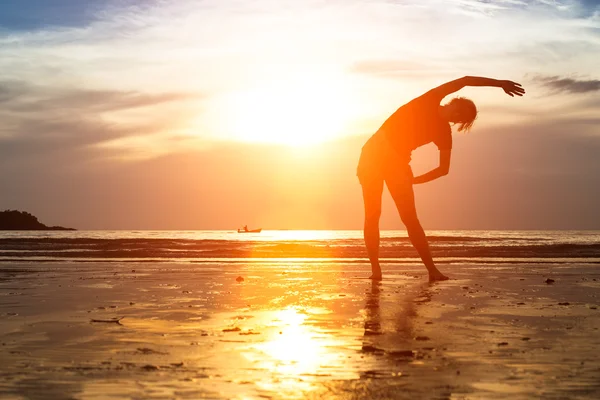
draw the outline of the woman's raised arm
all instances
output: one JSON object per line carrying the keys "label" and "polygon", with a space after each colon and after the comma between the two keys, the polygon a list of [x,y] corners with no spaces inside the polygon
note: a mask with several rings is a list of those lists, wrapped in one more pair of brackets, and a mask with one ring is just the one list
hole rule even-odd
{"label": "woman's raised arm", "polygon": [[466,86],[481,87],[500,87],[509,95],[513,97],[514,95],[521,96],[525,93],[525,91],[520,84],[509,80],[498,80],[490,78],[470,76],[466,76],[443,84],[434,89],[441,97],[445,97],[461,89]]}

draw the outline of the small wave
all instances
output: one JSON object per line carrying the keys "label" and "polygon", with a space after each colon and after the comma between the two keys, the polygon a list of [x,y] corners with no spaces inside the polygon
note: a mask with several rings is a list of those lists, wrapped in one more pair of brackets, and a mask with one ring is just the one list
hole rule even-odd
{"label": "small wave", "polygon": [[[23,258],[41,257],[64,258],[103,258],[107,259],[152,258],[188,259],[221,258],[366,258],[366,253],[362,239],[309,240],[305,241],[259,241],[167,239],[109,239],[73,238],[44,238],[36,239],[2,238],[0,242],[0,257]],[[554,258],[566,257],[573,258],[591,258],[600,257],[600,243],[570,243],[542,242],[543,238],[510,239],[439,236],[432,236],[430,248],[434,257]],[[381,258],[414,258],[419,256],[406,237],[383,238],[380,253]]]}

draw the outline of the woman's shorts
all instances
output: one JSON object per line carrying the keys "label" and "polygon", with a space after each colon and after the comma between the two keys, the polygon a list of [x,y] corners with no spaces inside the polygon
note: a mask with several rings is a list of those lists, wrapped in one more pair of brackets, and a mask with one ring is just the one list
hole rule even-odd
{"label": "woman's shorts", "polygon": [[404,159],[392,148],[383,131],[377,131],[366,143],[362,149],[357,169],[357,175],[361,185],[374,184],[380,184],[384,181],[388,184],[403,184],[412,185],[413,173],[409,163],[411,158]]}

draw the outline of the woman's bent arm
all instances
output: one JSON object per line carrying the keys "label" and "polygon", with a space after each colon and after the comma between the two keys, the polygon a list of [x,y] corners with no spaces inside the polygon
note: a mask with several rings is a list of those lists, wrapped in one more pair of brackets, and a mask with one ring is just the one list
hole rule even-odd
{"label": "woman's bent arm", "polygon": [[428,182],[444,176],[448,174],[450,166],[451,150],[440,150],[439,157],[439,166],[436,168],[422,175],[413,178],[413,184],[419,184]]}

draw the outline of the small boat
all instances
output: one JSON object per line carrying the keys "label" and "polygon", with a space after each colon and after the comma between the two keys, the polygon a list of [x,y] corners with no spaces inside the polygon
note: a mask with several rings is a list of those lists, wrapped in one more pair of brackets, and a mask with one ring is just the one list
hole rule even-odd
{"label": "small boat", "polygon": [[262,230],[262,228],[250,230],[246,228],[247,229],[238,229],[237,232],[240,233],[260,233]]}

